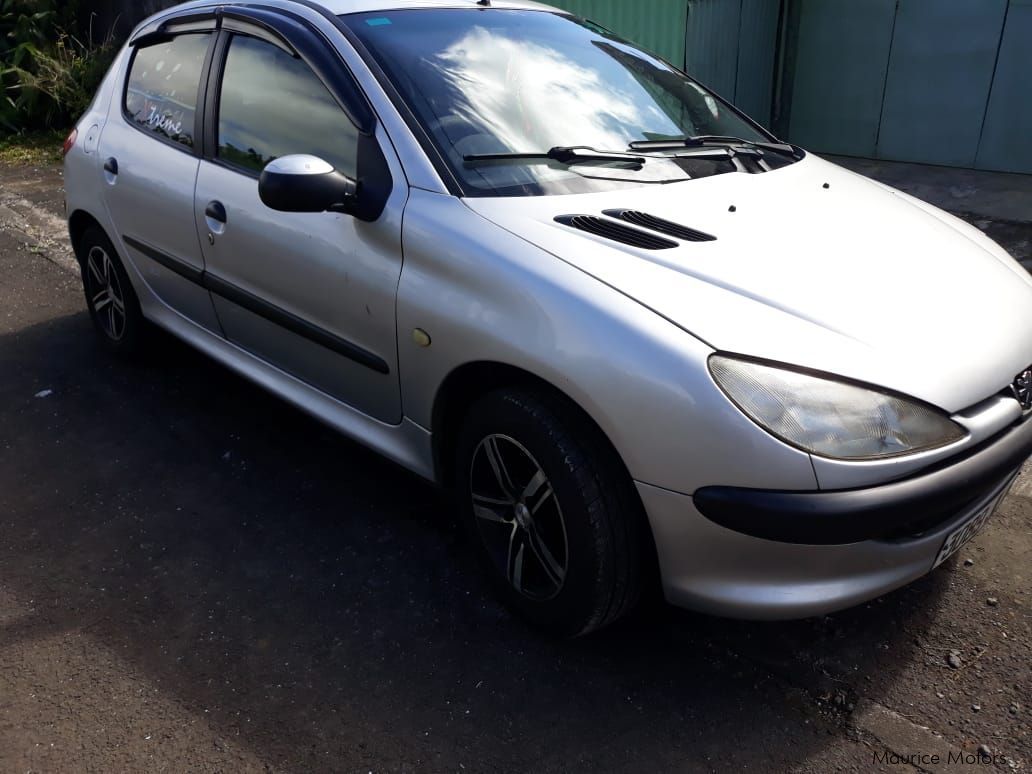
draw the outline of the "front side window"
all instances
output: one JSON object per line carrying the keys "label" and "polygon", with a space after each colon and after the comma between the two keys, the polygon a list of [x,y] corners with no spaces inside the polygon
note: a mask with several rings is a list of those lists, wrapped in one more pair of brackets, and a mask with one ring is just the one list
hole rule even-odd
{"label": "front side window", "polygon": [[310,154],[322,158],[344,174],[355,177],[357,169],[358,132],[327,89],[304,62],[268,42],[237,34],[231,41],[224,70],[218,116],[218,158],[227,164],[253,172],[259,172],[270,162],[282,156],[297,154]]}
{"label": "front side window", "polygon": [[468,195],[513,195],[575,192],[688,179],[712,172],[713,161],[687,162],[663,160],[645,163],[639,171],[617,163],[608,165],[566,164],[555,159],[489,163],[472,162],[470,157],[497,154],[544,154],[556,147],[588,146],[599,151],[626,153],[631,142],[672,140],[705,135],[728,135],[757,143],[771,140],[732,108],[669,64],[587,22],[553,12],[488,9],[413,9],[351,14],[341,17],[357,35],[408,104]]}
{"label": "front side window", "polygon": [[183,34],[175,38],[139,48],[135,53],[126,88],[124,108],[127,119],[138,127],[169,141],[193,148],[195,141],[194,133],[199,85],[205,58],[212,37],[211,33]]}

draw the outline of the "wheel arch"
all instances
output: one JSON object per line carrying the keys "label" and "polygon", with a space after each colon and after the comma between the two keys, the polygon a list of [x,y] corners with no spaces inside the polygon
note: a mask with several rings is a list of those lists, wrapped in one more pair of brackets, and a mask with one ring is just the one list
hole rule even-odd
{"label": "wheel arch", "polygon": [[561,400],[588,422],[620,465],[628,480],[633,480],[616,446],[596,420],[569,394],[551,382],[523,368],[496,361],[473,361],[457,367],[449,373],[440,386],[435,397],[432,413],[432,431],[434,463],[438,483],[446,489],[454,483],[453,456],[463,417],[469,406],[482,396],[501,389],[522,387],[541,391]]}
{"label": "wheel arch", "polygon": [[497,390],[512,387],[529,387],[546,391],[576,405],[575,401],[548,381],[524,369],[500,362],[488,361],[474,361],[459,366],[448,374],[438,389],[433,405],[432,416],[432,430],[434,466],[438,483],[448,489],[454,482],[453,456],[463,417],[469,406],[481,397]]}
{"label": "wheel arch", "polygon": [[87,230],[93,227],[100,229],[110,239],[100,222],[91,214],[85,210],[79,209],[71,213],[68,219],[69,235],[72,247],[77,260],[81,261],[79,253],[79,248],[81,241]]}
{"label": "wheel arch", "polygon": [[650,578],[647,583],[655,589],[660,587],[658,557],[650,522],[634,481],[618,449],[598,422],[569,394],[546,379],[519,367],[496,361],[474,361],[459,366],[449,373],[440,386],[435,397],[432,413],[432,437],[434,465],[437,483],[446,490],[453,490],[455,481],[454,457],[464,415],[470,405],[483,396],[504,388],[526,388],[541,391],[563,402],[579,415],[597,434],[598,439],[612,455],[627,483],[636,508],[635,518],[640,518],[645,536],[644,547]]}

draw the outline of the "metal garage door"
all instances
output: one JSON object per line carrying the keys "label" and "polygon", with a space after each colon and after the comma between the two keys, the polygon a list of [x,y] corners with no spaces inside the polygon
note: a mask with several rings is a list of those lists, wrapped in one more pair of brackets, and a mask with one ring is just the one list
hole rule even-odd
{"label": "metal garage door", "polygon": [[787,74],[790,96],[788,134],[793,141],[816,150],[848,155],[1032,173],[1032,109],[1028,74],[1032,72],[1032,0],[794,0],[791,66]]}

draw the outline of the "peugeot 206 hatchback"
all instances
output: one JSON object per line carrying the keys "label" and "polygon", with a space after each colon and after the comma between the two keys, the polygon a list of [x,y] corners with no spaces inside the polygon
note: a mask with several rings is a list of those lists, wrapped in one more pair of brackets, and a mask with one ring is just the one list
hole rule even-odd
{"label": "peugeot 206 hatchback", "polygon": [[162,12],[137,28],[66,145],[67,212],[90,313],[103,343],[116,354],[140,350],[151,322],[421,476],[451,488],[486,569],[506,601],[535,624],[562,634],[588,633],[625,615],[654,576],[673,604],[736,617],[791,619],[857,604],[923,576],[952,555],[991,515],[1032,450],[1032,277],[984,235],[945,213],[781,142],[686,74],[594,24],[536,3],[495,0],[253,0],[245,4],[200,1]]}

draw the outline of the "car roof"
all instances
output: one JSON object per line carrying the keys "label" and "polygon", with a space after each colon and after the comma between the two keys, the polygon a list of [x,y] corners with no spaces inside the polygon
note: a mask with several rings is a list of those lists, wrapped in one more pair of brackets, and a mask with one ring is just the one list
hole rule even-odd
{"label": "car roof", "polygon": [[[399,10],[413,8],[464,8],[485,7],[479,0],[314,0],[317,4],[336,15],[375,11]],[[489,6],[493,8],[516,9],[559,10],[546,4],[529,0],[490,0]]]}
{"label": "car roof", "polygon": [[[267,5],[284,9],[295,3],[321,8],[323,12],[338,16],[356,13],[413,9],[458,8],[468,8],[521,9],[565,13],[562,9],[532,0],[269,0]],[[180,4],[164,9],[141,21],[130,36],[130,44],[145,30],[169,18],[194,11],[213,10],[221,6],[264,4],[259,0],[256,4],[246,0],[187,0]]]}
{"label": "car roof", "polygon": [[339,16],[356,13],[395,11],[413,9],[458,8],[535,10],[556,13],[568,13],[562,9],[532,0],[268,0],[266,4],[259,0],[185,0],[180,3],[157,12],[141,21],[135,28],[130,36],[128,44],[132,46],[141,33],[166,21],[181,15],[199,11],[212,11],[221,6],[266,5],[284,10],[295,4],[308,6],[327,14]]}

